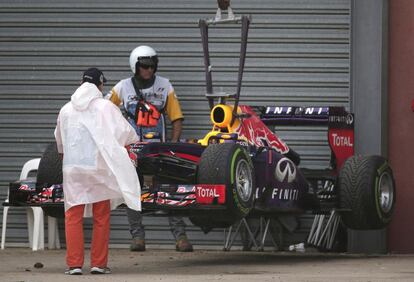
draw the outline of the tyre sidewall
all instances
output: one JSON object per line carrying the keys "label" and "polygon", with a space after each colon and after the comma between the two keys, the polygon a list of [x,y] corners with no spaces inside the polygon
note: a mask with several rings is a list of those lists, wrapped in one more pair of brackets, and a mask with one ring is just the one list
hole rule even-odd
{"label": "tyre sidewall", "polygon": [[[376,167],[377,167],[375,176],[373,180],[374,195],[373,199],[377,217],[378,221],[378,225],[382,226],[387,224],[390,222],[393,211],[395,207],[395,201],[396,197],[395,190],[395,182],[393,176],[392,170],[389,166],[387,161],[383,159],[378,157],[376,161]],[[380,200],[380,177],[385,174],[389,174],[391,178],[392,184],[392,192],[393,196],[391,209],[388,212],[384,212],[380,206],[381,205]]]}
{"label": "tyre sidewall", "polygon": [[[227,185],[227,198],[229,201],[229,208],[235,213],[239,216],[244,217],[249,213],[253,206],[255,183],[254,169],[253,164],[250,157],[247,153],[245,149],[240,146],[235,146],[230,158],[228,167],[229,171],[229,177]],[[243,160],[245,160],[250,168],[252,185],[251,192],[249,196],[246,200],[241,197],[237,188],[236,177],[236,173],[237,165]]]}

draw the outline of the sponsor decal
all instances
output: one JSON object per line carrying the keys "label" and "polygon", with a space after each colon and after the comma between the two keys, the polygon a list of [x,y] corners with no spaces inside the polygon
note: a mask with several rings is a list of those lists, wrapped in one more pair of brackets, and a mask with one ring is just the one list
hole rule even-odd
{"label": "sponsor decal", "polygon": [[292,107],[267,107],[265,113],[268,114],[290,114],[292,111]]}
{"label": "sponsor decal", "polygon": [[314,114],[321,115],[323,113],[325,108],[319,107],[316,108],[312,107],[308,107],[310,108],[305,108],[305,110],[304,114],[307,115],[316,115]]}
{"label": "sponsor decal", "polygon": [[282,189],[274,188],[272,192],[272,194],[271,198],[274,199],[284,200],[285,201],[298,200],[299,190],[295,189]]}
{"label": "sponsor decal", "polygon": [[195,186],[191,185],[181,185],[183,186],[178,186],[177,191],[175,192],[179,193],[182,193],[195,192]]}
{"label": "sponsor decal", "polygon": [[336,133],[332,133],[332,137],[333,141],[332,145],[335,146],[342,146],[353,147],[353,141],[352,141],[350,136],[340,136]]}
{"label": "sponsor decal", "polygon": [[353,124],[354,120],[354,116],[352,114],[348,114],[346,119],[346,123],[349,125]]}
{"label": "sponsor decal", "polygon": [[217,193],[216,188],[212,188],[212,189],[204,187],[196,187],[197,195],[199,197],[207,198],[205,197],[212,198],[217,198],[221,196]]}
{"label": "sponsor decal", "polygon": [[296,167],[293,162],[289,159],[285,157],[279,160],[276,166],[275,171],[275,176],[278,181],[283,182],[291,183],[291,182],[295,181],[296,177]]}
{"label": "sponsor decal", "polygon": [[336,163],[336,170],[339,171],[346,159],[355,154],[354,153],[354,134],[353,129],[343,128],[329,128],[328,133],[328,138],[329,144],[332,150],[335,155]]}
{"label": "sponsor decal", "polygon": [[346,115],[335,115],[329,116],[329,122],[332,123],[344,123],[348,125],[352,125],[354,121],[354,118],[352,114],[348,114]]}
{"label": "sponsor decal", "polygon": [[[272,189],[272,190],[270,198],[273,200],[290,201],[297,201],[299,197],[299,191],[298,189],[286,188],[269,188]],[[260,188],[256,189],[256,196],[257,200],[260,196],[259,194]],[[263,194],[266,189],[267,188],[262,188],[261,195],[263,195]]]}
{"label": "sponsor decal", "polygon": [[294,115],[295,116],[316,116],[320,115],[324,116],[328,113],[329,109],[328,107],[277,107],[268,106],[266,109],[265,114],[268,115],[273,115],[290,116]]}
{"label": "sponsor decal", "polygon": [[195,188],[196,202],[202,204],[212,204],[215,199],[217,199],[217,203],[220,204],[224,204],[225,202],[225,185],[196,185]]}

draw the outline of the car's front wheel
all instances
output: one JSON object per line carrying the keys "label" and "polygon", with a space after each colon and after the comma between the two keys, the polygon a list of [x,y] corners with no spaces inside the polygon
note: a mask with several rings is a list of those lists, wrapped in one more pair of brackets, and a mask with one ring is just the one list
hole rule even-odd
{"label": "car's front wheel", "polygon": [[215,215],[207,220],[212,227],[224,227],[232,225],[236,221],[248,215],[253,206],[255,185],[255,177],[253,164],[250,157],[245,149],[239,145],[234,143],[227,143],[223,144],[213,144],[208,146],[204,151],[201,157],[197,171],[197,182],[201,184],[226,184],[226,201],[227,211],[219,216]]}

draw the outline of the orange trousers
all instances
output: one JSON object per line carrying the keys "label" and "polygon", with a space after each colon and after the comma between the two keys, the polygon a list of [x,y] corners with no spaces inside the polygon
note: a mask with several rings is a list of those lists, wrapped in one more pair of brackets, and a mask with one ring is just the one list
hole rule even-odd
{"label": "orange trousers", "polygon": [[[108,255],[108,249],[110,229],[110,200],[98,202],[93,204],[93,229],[91,249],[91,267],[107,267]],[[85,205],[79,205],[71,208],[65,212],[65,225],[66,243],[67,251],[66,260],[68,267],[82,267],[84,263],[84,244],[83,221],[83,217]]]}

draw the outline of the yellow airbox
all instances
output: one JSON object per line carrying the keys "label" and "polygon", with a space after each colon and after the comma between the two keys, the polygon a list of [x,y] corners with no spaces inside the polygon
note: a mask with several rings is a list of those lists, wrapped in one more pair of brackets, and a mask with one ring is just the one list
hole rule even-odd
{"label": "yellow airbox", "polygon": [[227,105],[218,104],[211,111],[210,116],[212,123],[216,126],[220,128],[228,128],[230,125],[232,118],[232,114],[233,108]]}

